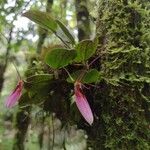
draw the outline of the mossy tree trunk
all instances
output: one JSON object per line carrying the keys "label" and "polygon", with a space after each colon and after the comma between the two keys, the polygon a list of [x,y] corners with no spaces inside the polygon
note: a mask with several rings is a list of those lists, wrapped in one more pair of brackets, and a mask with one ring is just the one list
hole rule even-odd
{"label": "mossy tree trunk", "polygon": [[91,146],[95,149],[128,150],[150,150],[150,130],[149,126],[150,122],[150,78],[150,38],[150,32],[148,32],[150,28],[150,3],[149,1],[119,0],[121,1],[113,0],[101,0],[99,3],[99,15],[97,19],[97,35],[99,38],[99,47],[97,52],[101,57],[101,62],[100,62],[103,79],[99,85],[99,89],[95,91],[94,104],[94,110],[97,118],[91,132],[88,132]]}

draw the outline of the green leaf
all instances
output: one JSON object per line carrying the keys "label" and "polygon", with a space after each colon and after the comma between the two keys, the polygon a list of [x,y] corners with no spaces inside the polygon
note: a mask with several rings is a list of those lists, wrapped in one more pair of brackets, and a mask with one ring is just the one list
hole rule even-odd
{"label": "green leaf", "polygon": [[53,81],[53,74],[41,74],[39,75],[34,75],[30,77],[27,78],[27,82],[24,83],[24,86],[28,95],[29,98],[24,100],[23,105],[34,104],[39,104],[45,101],[45,99],[49,97],[49,93],[50,93],[52,86],[51,88],[51,84]]}
{"label": "green leaf", "polygon": [[75,50],[61,49],[54,49],[52,50],[47,54],[45,58],[45,62],[51,67],[54,69],[58,69],[68,65],[71,61],[73,61],[76,56],[76,52]]}
{"label": "green leaf", "polygon": [[27,78],[27,82],[31,83],[34,82],[35,83],[36,82],[37,83],[47,81],[53,79],[53,74],[36,74],[38,75],[34,75]]}
{"label": "green leaf", "polygon": [[57,22],[59,26],[67,37],[68,39],[71,43],[73,46],[75,43],[75,42],[74,38],[70,32],[64,24],[58,20],[55,21]]}
{"label": "green leaf", "polygon": [[53,74],[37,74],[39,75],[34,75],[27,78],[27,82],[24,83],[24,86],[26,90],[33,91],[37,90],[37,89],[51,81],[53,78]]}
{"label": "green leaf", "polygon": [[92,69],[88,71],[85,75],[83,79],[83,83],[93,83],[98,81],[99,79],[100,74],[96,69]]}
{"label": "green leaf", "polygon": [[55,20],[53,19],[49,13],[43,12],[36,10],[30,10],[26,12],[22,15],[28,18],[34,22],[38,24],[44,28],[51,31],[55,33],[57,28],[57,24]]}
{"label": "green leaf", "polygon": [[[71,74],[72,80],[69,76],[67,79],[67,82],[72,83],[76,81],[76,80],[80,80],[81,83],[88,83],[86,84],[91,83],[93,83],[98,81],[100,76],[99,70],[98,72],[96,69],[91,69],[87,71],[85,70],[79,70]],[[81,78],[83,79],[80,79]]]}
{"label": "green leaf", "polygon": [[[49,97],[51,89],[51,85],[50,87],[51,82],[52,81],[49,82],[45,83],[47,82],[42,82],[39,84],[35,84],[32,86],[32,90],[28,90],[28,94],[31,100],[31,103],[36,104],[44,102],[47,97]],[[33,88],[34,86],[34,90]]]}
{"label": "green leaf", "polygon": [[90,40],[84,40],[78,43],[75,48],[77,52],[77,56],[75,60],[77,62],[83,62],[89,58],[95,53],[98,43],[98,39],[96,38],[95,37],[94,41]]}

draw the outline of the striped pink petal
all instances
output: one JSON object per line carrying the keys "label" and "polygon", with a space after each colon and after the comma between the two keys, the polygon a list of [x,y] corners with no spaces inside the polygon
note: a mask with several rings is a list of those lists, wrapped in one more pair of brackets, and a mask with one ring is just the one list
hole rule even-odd
{"label": "striped pink petal", "polygon": [[86,95],[83,95],[78,87],[75,87],[75,101],[78,108],[80,112],[86,121],[87,121],[91,126],[94,120],[93,115],[93,114],[90,107],[88,102],[85,96]]}
{"label": "striped pink petal", "polygon": [[11,107],[15,106],[16,103],[20,98],[22,94],[23,85],[23,81],[21,80],[20,80],[17,85],[15,89],[13,91],[8,97],[6,101],[5,105],[7,108],[11,108]]}

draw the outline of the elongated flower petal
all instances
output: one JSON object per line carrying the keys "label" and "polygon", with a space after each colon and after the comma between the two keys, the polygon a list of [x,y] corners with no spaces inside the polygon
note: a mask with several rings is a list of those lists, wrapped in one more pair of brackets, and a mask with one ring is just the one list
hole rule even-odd
{"label": "elongated flower petal", "polygon": [[21,80],[20,80],[17,85],[15,89],[13,91],[8,97],[5,104],[6,107],[9,108],[13,107],[20,98],[22,94],[23,85],[23,81]]}
{"label": "elongated flower petal", "polygon": [[86,98],[81,92],[79,88],[75,88],[75,98],[76,104],[80,112],[87,122],[88,122],[91,126],[94,120],[93,115],[93,114],[90,107],[88,102]]}

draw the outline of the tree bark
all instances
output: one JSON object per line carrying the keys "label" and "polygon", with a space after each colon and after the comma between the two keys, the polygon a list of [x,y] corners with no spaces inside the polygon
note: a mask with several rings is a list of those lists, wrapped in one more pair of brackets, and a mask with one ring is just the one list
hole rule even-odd
{"label": "tree bark", "polygon": [[16,116],[16,125],[17,131],[15,135],[15,141],[13,146],[13,150],[25,150],[25,148],[24,143],[27,131],[28,130],[28,126],[30,122],[30,115],[31,107],[26,107],[26,108],[18,112]]}
{"label": "tree bark", "polygon": [[87,1],[85,0],[77,0],[75,1],[76,11],[77,23],[78,33],[78,37],[79,41],[83,40],[84,39],[89,39],[91,34],[90,22],[88,9],[87,8]]}
{"label": "tree bark", "polygon": [[[99,44],[97,52],[101,57],[101,72],[104,78],[99,84],[100,88],[94,93],[94,107],[93,109],[97,118],[94,124],[92,129],[88,131],[89,139],[89,145],[95,149],[114,149],[116,150],[143,149],[147,150],[150,149],[150,143],[149,145],[150,138],[149,123],[150,113],[148,108],[150,108],[149,101],[150,94],[149,75],[148,70],[150,70],[150,47],[149,43],[148,36],[146,36],[148,28],[150,28],[149,22],[150,18],[149,8],[150,2],[146,1],[140,1],[137,3],[131,0],[126,1],[108,0],[100,0],[99,3],[99,9],[98,11],[99,15],[97,19],[97,35],[99,38]],[[141,37],[145,37],[144,39]]]}
{"label": "tree bark", "polygon": [[[44,29],[40,27],[39,28],[39,40],[37,46],[37,53],[40,54],[42,49],[42,47],[44,43],[45,38],[47,37],[48,31],[47,31]],[[47,0],[46,11],[46,12],[50,13],[51,11],[52,6],[53,4],[53,0]]]}

